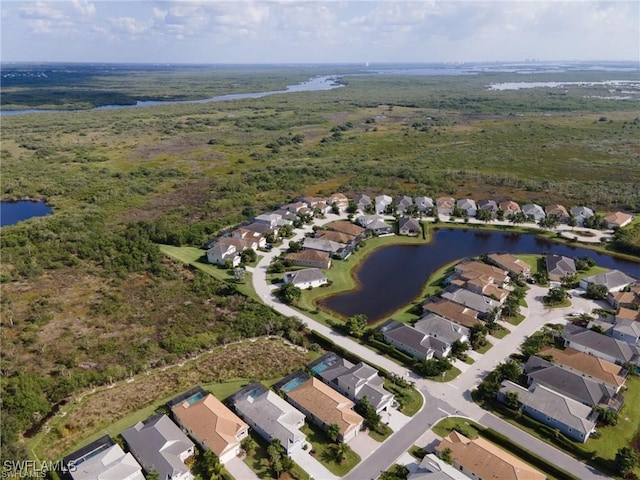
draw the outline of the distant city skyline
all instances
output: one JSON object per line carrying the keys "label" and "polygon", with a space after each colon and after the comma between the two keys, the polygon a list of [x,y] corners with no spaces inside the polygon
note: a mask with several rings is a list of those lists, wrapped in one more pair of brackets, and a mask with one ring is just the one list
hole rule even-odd
{"label": "distant city skyline", "polygon": [[532,59],[543,61],[640,61],[640,1],[570,1],[376,0],[291,0],[121,1],[58,0],[40,1],[1,0],[1,54],[3,62],[64,62],[228,64],[319,63],[403,63],[517,61]]}

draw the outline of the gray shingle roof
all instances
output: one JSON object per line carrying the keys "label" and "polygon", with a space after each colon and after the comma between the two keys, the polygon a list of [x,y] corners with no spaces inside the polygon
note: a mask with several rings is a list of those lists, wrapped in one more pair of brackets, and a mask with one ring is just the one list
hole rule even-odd
{"label": "gray shingle roof", "polygon": [[466,327],[443,318],[435,313],[428,313],[419,320],[415,325],[415,329],[428,335],[438,338],[446,343],[451,344],[465,336],[469,336],[469,329]]}
{"label": "gray shingle roof", "polygon": [[592,408],[564,395],[542,385],[532,385],[528,390],[512,382],[504,380],[500,392],[504,393],[509,392],[517,392],[519,401],[524,405],[534,409],[543,414],[562,423],[567,426],[586,435],[591,432],[595,425],[595,415],[592,415]]}
{"label": "gray shingle roof", "polygon": [[320,270],[316,268],[309,268],[286,273],[284,277],[285,278],[285,282],[295,284],[293,285],[304,283],[318,281],[326,281],[327,279],[326,275]]}
{"label": "gray shingle roof", "polygon": [[621,288],[635,282],[636,279],[618,270],[611,270],[606,272],[597,274],[586,278],[583,280],[587,283],[598,285],[603,285],[610,289]]}
{"label": "gray shingle roof", "polygon": [[576,271],[575,261],[571,258],[554,254],[548,254],[546,257],[546,267],[550,280],[559,280],[566,275],[575,274],[577,270]]}
{"label": "gray shingle roof", "polygon": [[450,300],[458,304],[469,307],[479,312],[486,314],[495,308],[500,306],[499,302],[483,295],[478,294],[466,289],[456,287],[455,284],[446,288],[444,292],[441,294],[442,298]]}
{"label": "gray shingle roof", "polygon": [[185,474],[189,469],[178,456],[193,448],[194,444],[167,415],[156,415],[143,422],[138,423],[122,432],[122,436],[134,455],[143,465],[147,472],[154,470],[158,472],[160,480]]}
{"label": "gray shingle roof", "polygon": [[563,338],[572,345],[579,345],[591,351],[596,357],[599,353],[615,359],[618,363],[623,364],[628,362],[636,365],[640,365],[640,348],[631,345],[603,334],[572,324],[567,324],[564,329],[563,334]]}

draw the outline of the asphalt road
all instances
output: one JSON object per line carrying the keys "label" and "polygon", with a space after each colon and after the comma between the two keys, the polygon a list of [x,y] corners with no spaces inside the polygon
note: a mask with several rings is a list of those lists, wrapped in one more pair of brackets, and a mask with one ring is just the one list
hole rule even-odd
{"label": "asphalt road", "polygon": [[[405,368],[286,305],[278,301],[272,294],[273,286],[266,281],[266,271],[272,259],[288,246],[284,245],[279,249],[274,249],[263,256],[252,271],[253,286],[263,301],[284,315],[298,317],[312,329],[330,338],[337,344],[353,352],[367,361],[402,376],[412,376],[417,388],[425,398],[424,407],[410,422],[384,442],[377,452],[359,465],[344,478],[350,480],[373,479],[393,464],[400,455],[413,445],[440,419],[450,415],[464,416],[492,428],[544,458],[584,480],[600,480],[608,477],[506,422],[486,412],[471,400],[470,393],[486,374],[516,351],[525,338],[541,328],[543,324],[563,322],[566,314],[575,310],[588,311],[599,306],[584,299],[572,299],[577,305],[562,309],[548,309],[539,301],[547,289],[532,285],[526,297],[528,308],[522,310],[527,318],[516,327],[505,325],[512,331],[496,345],[483,355],[470,366],[459,364],[465,370],[453,381],[446,383],[433,382],[416,376]],[[292,240],[300,240],[312,228],[307,225],[304,229],[298,230]],[[326,219],[315,221],[317,226],[341,218],[329,213]]]}

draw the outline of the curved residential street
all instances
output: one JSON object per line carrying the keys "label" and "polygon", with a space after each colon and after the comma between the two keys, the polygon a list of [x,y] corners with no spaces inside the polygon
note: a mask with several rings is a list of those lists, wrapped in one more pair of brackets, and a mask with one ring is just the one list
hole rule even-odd
{"label": "curved residential street", "polygon": [[[544,458],[584,480],[609,478],[607,476],[504,421],[482,409],[471,400],[470,393],[488,372],[518,349],[520,344],[543,325],[550,322],[563,323],[566,314],[575,310],[586,311],[599,307],[596,303],[580,298],[571,298],[575,305],[562,309],[548,309],[539,301],[547,289],[532,285],[526,297],[528,307],[521,310],[526,317],[518,326],[502,324],[512,332],[501,340],[489,338],[495,346],[482,355],[474,355],[475,362],[471,365],[458,361],[454,364],[463,372],[449,383],[433,382],[417,376],[402,366],[282,303],[273,294],[274,286],[267,283],[267,269],[273,258],[280,254],[287,246],[283,244],[280,248],[275,248],[261,257],[256,267],[251,269],[253,286],[262,301],[284,315],[298,317],[312,329],[328,337],[335,343],[359,356],[368,362],[404,377],[410,377],[425,398],[424,407],[407,424],[381,444],[375,455],[371,455],[343,478],[350,480],[375,479],[413,445],[424,446],[437,438],[429,430],[438,420],[449,415],[464,416],[496,430]],[[314,225],[321,225],[345,217],[327,213],[325,219],[315,221]],[[297,230],[292,240],[299,240],[311,231],[311,225]]]}

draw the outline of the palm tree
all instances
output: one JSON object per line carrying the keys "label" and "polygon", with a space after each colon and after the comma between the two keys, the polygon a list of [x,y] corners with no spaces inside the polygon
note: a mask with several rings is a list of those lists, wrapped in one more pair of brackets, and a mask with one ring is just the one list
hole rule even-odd
{"label": "palm tree", "polygon": [[346,458],[348,451],[349,453],[349,448],[347,444],[343,442],[340,442],[334,446],[334,451],[337,463],[342,463]]}
{"label": "palm tree", "polygon": [[327,435],[332,442],[337,443],[340,437],[340,429],[338,425],[334,423],[331,424],[327,426],[326,433]]}

